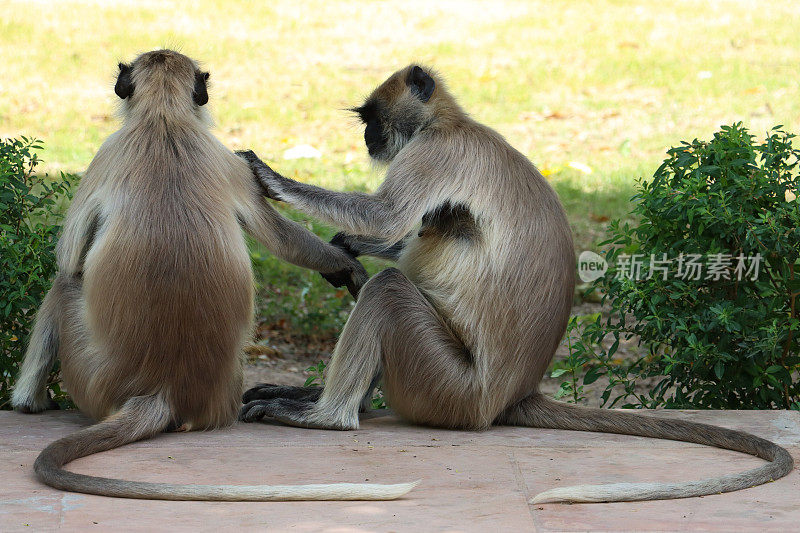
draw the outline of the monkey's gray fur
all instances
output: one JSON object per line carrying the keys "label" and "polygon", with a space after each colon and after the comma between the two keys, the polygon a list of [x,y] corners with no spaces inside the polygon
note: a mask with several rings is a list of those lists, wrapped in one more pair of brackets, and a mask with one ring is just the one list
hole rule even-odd
{"label": "monkey's gray fur", "polygon": [[322,242],[301,226],[280,216],[263,197],[247,165],[210,134],[203,106],[207,101],[207,77],[190,58],[166,49],[141,54],[131,65],[121,64],[115,91],[123,99],[124,125],[105,142],[90,165],[70,206],[57,250],[59,272],[40,309],[13,396],[13,405],[22,412],[37,412],[49,407],[45,381],[56,357],[60,358],[64,384],[80,410],[100,422],[52,443],[37,458],[34,467],[40,481],[59,489],[111,496],[176,500],[226,500],[393,499],[409,491],[414,485],[337,484],[294,486],[227,486],[144,483],[88,476],[67,471],[62,466],[75,459],[156,435],[165,429],[200,430],[226,426],[235,421],[243,383],[243,344],[253,329],[253,276],[242,227],[282,259],[333,277],[353,288],[367,280],[362,266],[342,249]]}
{"label": "monkey's gray fur", "polygon": [[418,424],[480,430],[495,424],[619,433],[694,442],[753,454],[770,462],[744,473],[685,483],[643,483],[569,487],[549,490],[533,498],[535,503],[561,501],[584,502],[677,498],[737,490],[780,478],[792,470],[793,460],[786,450],[770,442],[745,433],[707,425],[562,404],[540,395],[537,388],[565,331],[573,297],[575,266],[570,228],[556,194],[535,167],[496,132],[470,119],[446,90],[439,76],[416,65],[393,73],[356,111],[365,123],[365,140],[371,157],[389,164],[385,179],[374,194],[334,192],[290,180],[273,171],[251,152],[243,153],[268,194],[345,231],[335,242],[352,254],[375,253],[397,258],[399,268],[382,271],[367,282],[335,348],[324,390],[318,400],[298,390],[261,386],[247,392],[240,417],[248,422],[267,416],[294,425],[314,428],[357,429],[358,409],[381,371],[388,404],[402,417]]}

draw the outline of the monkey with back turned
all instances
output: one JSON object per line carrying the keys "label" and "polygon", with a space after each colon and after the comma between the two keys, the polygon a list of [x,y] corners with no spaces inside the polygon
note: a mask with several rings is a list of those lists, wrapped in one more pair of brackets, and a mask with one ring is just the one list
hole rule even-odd
{"label": "monkey with back turned", "polygon": [[45,381],[56,358],[60,358],[63,382],[79,409],[99,422],[50,444],[36,459],[34,468],[40,480],[59,489],[119,497],[179,500],[226,500],[393,499],[409,491],[414,484],[383,485],[349,484],[282,486],[216,486],[137,482],[83,475],[62,468],[72,460],[152,436],[167,429],[200,430],[227,426],[235,421],[243,383],[243,344],[251,334],[253,313],[253,273],[242,230],[246,230],[280,258],[303,267],[317,270],[355,293],[367,277],[362,265],[339,248],[325,243],[298,224],[279,215],[262,196],[247,164],[226,148],[210,133],[206,112],[208,75],[190,58],[168,49],[141,54],[131,65],[121,64],[114,92],[123,100],[123,126],[105,141],[85,173],[66,216],[57,250],[58,274],[37,315],[31,339],[12,398],[16,410],[35,413],[49,407]]}

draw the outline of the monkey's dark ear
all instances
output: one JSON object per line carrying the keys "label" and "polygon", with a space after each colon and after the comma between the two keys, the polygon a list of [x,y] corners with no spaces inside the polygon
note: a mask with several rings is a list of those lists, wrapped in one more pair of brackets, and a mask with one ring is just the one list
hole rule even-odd
{"label": "monkey's dark ear", "polygon": [[195,74],[195,80],[193,92],[193,101],[199,106],[203,106],[208,102],[207,81],[210,76],[210,73],[197,71]]}
{"label": "monkey's dark ear", "polygon": [[420,66],[414,66],[409,73],[405,83],[411,88],[412,92],[418,96],[422,102],[426,102],[429,100],[435,89],[435,83],[432,77],[427,74]]}
{"label": "monkey's dark ear", "polygon": [[133,94],[135,87],[133,83],[131,75],[132,73],[132,67],[123,63],[119,63],[119,69],[120,71],[114,89],[116,94],[123,100],[127,98]]}

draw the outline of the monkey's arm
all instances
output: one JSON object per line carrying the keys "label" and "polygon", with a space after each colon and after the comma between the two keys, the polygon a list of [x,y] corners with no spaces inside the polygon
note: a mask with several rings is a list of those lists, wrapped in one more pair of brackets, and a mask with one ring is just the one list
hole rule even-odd
{"label": "monkey's arm", "polygon": [[338,232],[330,242],[334,245],[342,248],[355,258],[364,255],[390,260],[397,261],[405,245],[405,239],[401,240],[390,246],[383,240],[364,236],[352,235],[342,232]]}
{"label": "monkey's arm", "polygon": [[391,168],[384,182],[375,194],[337,192],[294,181],[279,174],[270,168],[251,151],[236,153],[246,160],[269,197],[288,202],[298,209],[325,222],[344,229],[348,233],[376,238],[386,243],[395,243],[404,238],[421,219],[422,215],[432,206],[439,202],[433,180],[426,180],[421,177],[392,176]]}
{"label": "monkey's arm", "polygon": [[56,253],[59,273],[68,276],[78,276],[82,274],[85,260],[94,242],[96,235],[102,224],[102,218],[100,212],[100,205],[89,198],[85,197],[79,189],[75,196],[67,214],[62,231],[57,244]]}
{"label": "monkey's arm", "polygon": [[240,213],[239,217],[245,230],[266,247],[272,253],[283,260],[304,268],[319,271],[335,288],[346,285],[355,298],[361,286],[367,281],[368,276],[362,265],[342,248],[326,243],[301,225],[282,216],[263,198],[258,198],[255,209],[249,209],[247,213]]}

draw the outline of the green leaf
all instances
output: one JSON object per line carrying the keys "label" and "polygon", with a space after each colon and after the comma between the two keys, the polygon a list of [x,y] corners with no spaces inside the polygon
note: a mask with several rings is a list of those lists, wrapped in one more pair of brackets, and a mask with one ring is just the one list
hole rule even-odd
{"label": "green leaf", "polygon": [[600,368],[595,367],[589,370],[584,377],[583,382],[584,385],[589,385],[593,383],[602,376],[605,372]]}

